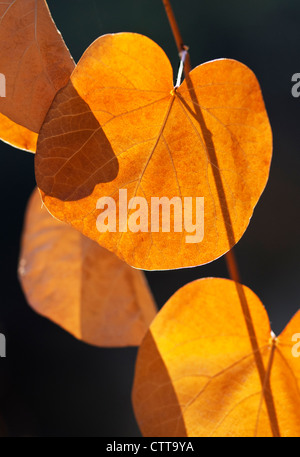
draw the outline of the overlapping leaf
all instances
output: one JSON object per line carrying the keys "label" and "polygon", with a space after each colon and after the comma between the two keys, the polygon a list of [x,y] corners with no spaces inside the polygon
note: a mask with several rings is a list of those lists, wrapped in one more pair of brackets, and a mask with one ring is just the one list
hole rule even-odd
{"label": "overlapping leaf", "polygon": [[36,311],[52,320],[83,341],[100,346],[122,346],[139,344],[156,312],[155,304],[143,273],[130,267],[111,253],[69,226],[54,219],[42,205],[38,190],[34,191],[28,206],[23,236],[19,268],[19,277],[28,302]]}
{"label": "overlapping leaf", "polygon": [[296,314],[278,338],[272,334],[267,314],[258,297],[248,288],[232,281],[221,279],[203,279],[188,284],[173,295],[153,321],[139,350],[133,392],[133,402],[136,416],[142,432],[146,436],[300,436],[300,358],[293,356],[292,349],[295,344],[291,337],[300,330],[300,311]]}
{"label": "overlapping leaf", "polygon": [[0,3],[0,72],[5,76],[6,96],[0,98],[0,138],[19,148],[35,151],[36,147],[37,136],[46,114],[57,91],[66,84],[74,67],[74,63],[64,42],[52,19],[45,0],[8,0]]}
{"label": "overlapping leaf", "polygon": [[[160,47],[145,36],[130,33],[101,36],[87,49],[73,73],[69,84],[56,95],[40,133],[36,158],[36,179],[46,206],[55,217],[70,223],[84,234],[115,253],[131,265],[145,269],[165,269],[199,265],[213,260],[226,252],[240,239],[248,224],[254,208],[265,186],[268,177],[272,146],[271,131],[260,88],[255,75],[244,65],[234,60],[224,59],[206,63],[195,68],[176,91],[173,87],[173,77],[170,62]],[[191,235],[183,225],[183,231],[173,232],[174,214],[171,209],[170,233],[162,231],[161,225],[158,233],[151,232],[150,219],[151,197],[166,197],[170,199],[174,197],[204,197],[204,237],[201,242],[187,243],[185,237]],[[128,200],[136,196],[146,198],[148,205],[148,231],[122,231],[100,233],[95,224],[101,211],[96,208],[98,198],[112,196],[119,210],[119,189],[127,189]],[[191,208],[186,208],[187,213],[191,216]]]}

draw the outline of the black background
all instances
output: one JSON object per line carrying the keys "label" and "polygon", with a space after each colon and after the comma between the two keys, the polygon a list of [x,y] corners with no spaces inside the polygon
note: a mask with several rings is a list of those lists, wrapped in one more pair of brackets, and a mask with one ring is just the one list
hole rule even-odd
{"label": "black background", "polygon": [[[0,412],[5,420],[9,436],[137,436],[139,432],[132,410],[130,397],[136,354],[136,348],[110,349],[95,348],[80,342],[52,323],[34,313],[26,303],[16,276],[21,231],[26,203],[35,184],[33,168],[33,155],[0,143],[0,213],[1,217],[0,330],[7,337],[7,358],[0,359]],[[251,223],[236,249],[243,282],[257,293],[267,308],[274,332],[279,333],[299,307],[300,297],[299,270],[300,234],[300,150],[300,100],[291,97],[292,74],[300,71],[300,0],[209,0],[173,0],[173,5],[185,41],[189,46],[193,66],[220,57],[236,58],[246,64],[256,73],[262,88],[274,135],[274,154],[270,177],[267,187],[255,210]],[[176,72],[178,65],[177,52],[162,5],[161,0],[48,0],[49,8],[76,62],[92,41],[102,34],[123,31],[139,32],[152,38],[166,51]],[[159,307],[181,286],[196,278],[211,276],[228,277],[225,262],[222,258],[212,263],[198,268],[164,272],[150,272],[147,276]]]}

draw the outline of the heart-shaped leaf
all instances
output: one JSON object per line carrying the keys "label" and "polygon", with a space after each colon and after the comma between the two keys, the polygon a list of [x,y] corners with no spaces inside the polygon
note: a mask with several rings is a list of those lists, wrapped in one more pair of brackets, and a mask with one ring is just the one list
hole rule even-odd
{"label": "heart-shaped leaf", "polygon": [[[39,137],[35,166],[37,183],[46,206],[55,217],[70,223],[84,234],[115,253],[132,266],[145,269],[167,269],[199,265],[213,260],[225,253],[241,238],[267,181],[272,149],[272,135],[260,88],[255,75],[244,65],[234,60],[222,59],[206,63],[195,68],[178,89],[174,90],[171,64],[161,48],[151,40],[141,35],[129,33],[102,36],[87,49],[73,73],[69,84],[57,94],[43,124]],[[152,227],[152,197],[176,198],[176,208],[170,210],[170,227]],[[97,222],[100,213],[98,201],[103,197],[113,198],[116,209],[109,207],[110,217],[117,217],[116,231],[100,231]],[[138,196],[140,208],[128,210],[128,227],[121,222],[128,200]],[[130,217],[138,219],[138,210],[142,228],[130,229]],[[201,199],[196,211],[197,198],[204,198],[204,220]],[[127,193],[127,200],[120,196],[120,190]]]}
{"label": "heart-shaped leaf", "polygon": [[196,281],[185,286],[174,294],[161,310],[151,325],[139,350],[133,392],[133,402],[136,416],[142,432],[146,436],[241,436],[300,436],[300,350],[295,338],[300,329],[300,310],[277,339],[272,333],[266,311],[257,296],[248,288],[230,280],[210,278]]}

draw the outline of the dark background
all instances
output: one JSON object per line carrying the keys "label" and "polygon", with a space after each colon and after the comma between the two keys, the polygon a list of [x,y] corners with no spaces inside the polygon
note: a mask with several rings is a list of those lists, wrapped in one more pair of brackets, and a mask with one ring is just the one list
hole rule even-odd
{"label": "dark background", "polygon": [[[54,324],[34,313],[26,303],[16,276],[21,231],[26,202],[34,186],[33,155],[1,143],[0,209],[1,213],[0,330],[7,337],[7,358],[0,359],[0,410],[6,422],[8,436],[137,436],[139,432],[132,410],[130,398],[136,352],[135,348],[115,349],[95,348],[78,341]],[[209,0],[173,0],[173,5],[185,41],[189,46],[193,66],[220,57],[236,58],[246,64],[256,73],[261,85],[274,134],[274,154],[269,183],[255,210],[250,225],[236,249],[243,282],[257,293],[267,308],[274,332],[278,334],[297,310],[300,302],[299,265],[300,243],[300,150],[300,100],[291,97],[292,74],[300,71],[300,0]],[[176,72],[178,64],[176,47],[160,0],[48,0],[49,8],[76,62],[93,40],[102,34],[123,31],[139,32],[152,38],[166,51]],[[147,276],[159,307],[181,286],[194,279],[209,276],[228,277],[225,261],[222,257],[213,263],[197,268],[165,272],[150,272]]]}

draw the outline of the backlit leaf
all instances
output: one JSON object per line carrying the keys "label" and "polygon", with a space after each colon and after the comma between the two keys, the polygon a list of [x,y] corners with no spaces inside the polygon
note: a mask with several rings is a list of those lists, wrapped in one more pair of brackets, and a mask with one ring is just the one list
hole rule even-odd
{"label": "backlit leaf", "polygon": [[257,296],[248,288],[232,281],[223,279],[203,279],[188,284],[174,294],[159,313],[151,325],[139,350],[133,392],[133,402],[136,416],[142,433],[146,436],[300,436],[300,358],[293,356],[292,349],[296,343],[292,341],[292,336],[300,331],[300,310],[293,318],[278,338],[272,334],[267,313]]}
{"label": "backlit leaf", "polygon": [[[176,91],[174,90],[172,68],[167,57],[159,46],[144,36],[130,33],[101,36],[87,49],[73,73],[67,86],[58,93],[47,115],[39,136],[35,166],[37,183],[46,206],[55,217],[70,223],[84,234],[115,253],[132,266],[145,269],[167,269],[199,265],[213,260],[225,253],[241,238],[267,181],[272,149],[272,135],[260,88],[255,75],[245,65],[230,59],[215,60],[196,67]],[[170,198],[204,197],[204,238],[199,237],[197,242],[187,242],[188,230],[174,232],[174,215],[172,211],[170,232],[151,232],[150,221],[151,197],[165,197]],[[100,212],[96,207],[99,197],[113,197],[119,210],[119,189],[127,190],[128,200],[136,196],[146,198],[148,206],[148,221],[145,231],[122,231],[100,233],[95,225]],[[186,212],[191,218],[191,209]]]}
{"label": "backlit leaf", "polygon": [[111,253],[69,226],[53,218],[43,206],[38,190],[35,190],[30,200],[26,216],[19,266],[19,276],[26,298],[34,310],[52,320],[83,341],[100,346],[122,346],[139,344],[156,312],[155,304],[143,273],[130,267]]}
{"label": "backlit leaf", "polygon": [[44,0],[8,0],[0,3],[0,71],[5,78],[6,96],[0,98],[0,137],[5,141],[19,148],[35,151],[36,147],[37,136],[46,114],[57,91],[66,84],[74,67],[74,63],[64,42],[51,17],[47,4]]}

